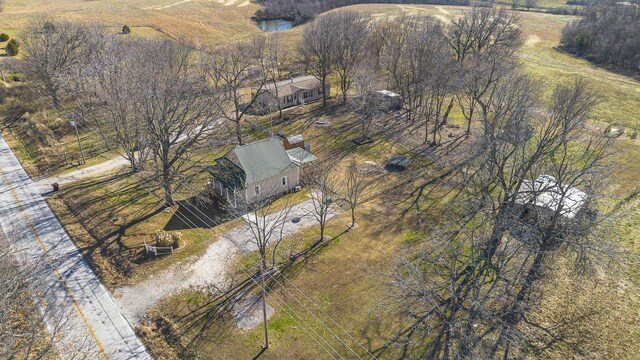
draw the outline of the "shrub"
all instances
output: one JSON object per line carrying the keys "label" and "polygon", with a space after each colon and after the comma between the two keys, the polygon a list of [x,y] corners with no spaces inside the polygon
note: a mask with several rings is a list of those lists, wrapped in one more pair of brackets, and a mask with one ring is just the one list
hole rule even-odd
{"label": "shrub", "polygon": [[30,116],[26,115],[23,122],[20,125],[20,130],[22,134],[25,139],[29,139],[31,143],[37,145],[45,147],[52,146],[55,142],[55,137],[53,131],[44,124],[34,119]]}
{"label": "shrub", "polygon": [[7,33],[4,33],[0,34],[0,42],[4,42],[9,40],[9,35],[5,34]]}
{"label": "shrub", "polygon": [[124,25],[122,28],[122,34],[127,34],[131,33],[131,30],[129,26],[128,25]]}
{"label": "shrub", "polygon": [[185,244],[182,238],[182,234],[178,232],[170,233],[163,230],[160,230],[155,233],[154,237],[156,245],[160,247],[172,247],[175,249],[181,248]]}
{"label": "shrub", "polygon": [[640,63],[637,58],[640,51],[640,42],[637,35],[640,31],[640,8],[636,5],[626,2],[615,3],[599,2],[594,5],[587,6],[584,17],[567,25],[562,32],[560,44],[563,49],[575,55],[583,57],[591,61],[601,64],[609,64],[624,70],[640,71]]}
{"label": "shrub", "polygon": [[6,52],[8,56],[14,56],[18,55],[19,51],[19,46],[15,39],[12,39],[7,43]]}

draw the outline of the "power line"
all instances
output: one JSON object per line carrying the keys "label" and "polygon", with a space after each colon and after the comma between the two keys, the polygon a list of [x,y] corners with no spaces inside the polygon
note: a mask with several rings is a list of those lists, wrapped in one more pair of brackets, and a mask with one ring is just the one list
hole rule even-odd
{"label": "power line", "polygon": [[[340,358],[344,358],[330,345],[330,343],[319,334],[307,322],[288,305],[286,306],[297,316],[315,332],[317,336],[321,338],[330,348],[336,352]],[[321,325],[331,333],[342,343],[351,351],[355,353],[345,342],[332,331],[319,319],[312,313],[313,316],[319,321]],[[175,215],[192,229],[196,229],[191,225],[188,224],[193,222],[182,216],[177,212],[173,214]],[[192,211],[188,206],[184,208],[199,219],[197,220],[203,221],[203,219],[197,214]],[[246,271],[249,269],[245,267],[246,268],[239,268],[251,279],[253,279],[252,275]],[[214,220],[200,210],[196,208],[201,214],[213,222]],[[162,199],[148,190],[146,190],[149,194],[161,200]],[[297,298],[293,297],[296,301],[300,302]],[[269,286],[265,284],[266,287],[272,290]],[[318,342],[318,340],[314,338],[314,341]],[[141,183],[147,183],[145,182],[138,182]],[[269,295],[275,295],[271,293]],[[308,335],[312,336],[311,334]]]}
{"label": "power line", "polygon": [[[353,340],[370,355],[375,358],[366,348],[356,341],[354,337],[350,334],[332,318],[325,312],[314,302],[299,289],[300,288],[295,287],[300,294],[322,312],[322,314],[328,318]],[[362,358],[351,348],[334,332],[328,327],[310,310],[296,297],[288,290],[284,289],[317,320],[319,321],[322,326],[326,329],[359,358]],[[26,87],[42,100],[47,104],[49,99],[45,99],[35,91],[27,84]],[[191,221],[185,218],[183,218],[176,212],[175,214],[186,224]],[[141,180],[136,184],[143,185],[152,180],[148,179],[145,181]],[[200,209],[196,209],[214,223],[217,223],[207,215],[203,213]],[[283,273],[281,276],[292,285],[293,282],[285,277]],[[201,220],[203,219],[194,213],[191,209],[187,208],[190,213],[197,216]],[[87,123],[83,125],[85,130],[90,127]],[[153,196],[157,197],[158,196],[147,190],[147,192]],[[190,228],[194,229],[194,226],[189,225]],[[275,278],[273,279],[279,284],[280,284]],[[76,112],[77,116],[81,114]],[[91,130],[96,131],[93,127]],[[166,185],[164,182],[160,183]],[[282,284],[283,288],[284,284]]]}

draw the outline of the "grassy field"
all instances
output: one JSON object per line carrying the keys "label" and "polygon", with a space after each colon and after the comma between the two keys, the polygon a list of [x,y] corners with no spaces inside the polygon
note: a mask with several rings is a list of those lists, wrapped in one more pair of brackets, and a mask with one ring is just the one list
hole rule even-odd
{"label": "grassy field", "polygon": [[[346,357],[353,348],[359,355],[378,349],[397,331],[400,325],[380,283],[384,273],[408,244],[424,239],[425,233],[412,212],[404,213],[408,206],[404,201],[420,180],[407,173],[380,178],[372,189],[381,195],[366,203],[360,210],[359,226],[350,232],[342,233],[349,219],[346,213],[330,221],[328,232],[337,238],[319,254],[310,258],[290,275],[284,287],[275,284],[268,301],[277,310],[270,323],[272,346],[262,357],[266,359],[301,358],[324,358],[324,348],[333,347]],[[94,252],[106,251],[94,260],[108,282],[114,286],[136,281],[174,263],[202,253],[224,227],[209,229],[180,230],[188,241],[186,250],[174,256],[154,261],[145,261],[140,255],[141,243],[170,222],[173,214],[162,210],[159,189],[140,187],[137,178],[117,177],[109,180],[80,182],[49,201],[88,257]],[[624,216],[615,224],[622,254],[618,260],[617,278],[603,273],[577,285],[569,274],[561,274],[543,289],[551,296],[532,315],[544,319],[570,318],[591,309],[592,315],[567,323],[574,327],[573,338],[588,337],[593,345],[581,354],[586,358],[631,358],[640,351],[636,340],[640,334],[640,275],[637,258],[640,247],[640,199],[634,198],[624,206]],[[14,35],[35,11],[71,20],[102,23],[117,33],[125,23],[131,27],[133,36],[167,37],[185,41],[218,44],[245,39],[261,32],[249,18],[258,6],[242,1],[173,1],[110,0],[98,2],[51,0],[9,1],[0,19],[0,30]],[[574,17],[522,11],[520,15],[526,41],[519,55],[527,71],[548,86],[585,78],[602,98],[588,127],[595,132],[601,132],[611,123],[635,129],[640,128],[640,81],[615,73],[557,50],[561,28]],[[184,342],[184,353],[203,358],[250,358],[258,353],[262,340],[262,330],[241,331],[236,329],[229,315],[207,327],[200,338],[180,318],[208,300],[199,293],[183,293],[167,299],[153,314],[169,319]],[[390,154],[408,151],[383,137],[370,146],[355,149],[349,141],[354,135],[353,120],[343,113],[324,113],[311,106],[292,111],[293,121],[273,125],[290,133],[303,133],[321,159],[351,153],[358,157],[359,162],[372,161],[383,163]],[[614,142],[616,154],[613,164],[618,166],[611,175],[611,200],[616,202],[632,193],[640,176],[640,142],[624,136]],[[469,9],[460,7],[380,4],[352,6],[354,10],[369,12],[380,18],[403,12],[426,13],[445,21]],[[568,338],[545,350],[539,357],[561,359],[579,356]],[[292,51],[304,27],[299,27],[281,33],[284,43]],[[307,244],[317,236],[316,229],[310,229],[296,239]],[[333,121],[332,127],[323,128],[312,125],[319,117]],[[565,6],[561,0],[547,0],[538,3],[544,7]],[[239,275],[256,260],[250,256],[239,264]],[[113,262],[113,248],[126,259]],[[267,135],[266,119],[261,119],[264,128],[255,137]],[[131,266],[132,273],[113,268],[118,266]],[[318,345],[313,338],[325,338],[329,344]],[[155,342],[156,333],[144,338]],[[553,292],[558,288],[571,290],[566,292]],[[423,206],[432,205],[427,198]],[[382,358],[393,355],[393,349]]]}
{"label": "grassy field", "polygon": [[[385,269],[394,261],[403,244],[423,237],[413,221],[399,216],[398,208],[389,207],[388,198],[368,203],[363,209],[363,218],[359,228],[342,236],[320,256],[310,261],[291,279],[292,283],[274,290],[268,299],[277,311],[270,325],[274,345],[263,357],[269,359],[309,357],[309,348],[318,358],[325,355],[324,349],[313,340],[312,335],[317,333],[342,354],[353,355],[342,341],[361,355],[365,355],[360,343],[369,351],[378,350],[399,326],[388,307],[384,290],[380,286],[380,269]],[[637,268],[639,201],[634,200],[617,228],[621,254],[614,272],[575,283],[572,274],[562,273],[543,290],[550,296],[533,314],[538,319],[564,319],[567,338],[562,341],[547,340],[556,343],[537,355],[544,358],[564,359],[568,357],[614,357],[632,359],[640,350],[633,340],[640,331],[640,315],[637,310],[640,303],[640,277]],[[556,48],[562,27],[574,17],[527,12],[521,14],[525,43],[520,56],[527,70],[549,87],[562,82],[585,78],[600,95],[602,101],[595,110],[593,123],[588,125],[596,132],[602,132],[608,124],[620,124],[633,128],[640,126],[640,84],[637,80],[611,72],[564,53]],[[186,346],[187,352],[195,350],[196,354],[215,354],[212,358],[249,357],[258,352],[262,339],[261,328],[246,332],[235,329],[231,319],[227,318],[208,329],[201,338]],[[638,142],[623,136],[614,143],[616,154],[614,165],[619,165],[611,179],[612,201],[616,202],[633,191],[640,175]],[[351,8],[383,17],[400,12],[425,12],[446,20],[465,8],[404,5],[360,5]],[[176,320],[188,310],[185,304],[196,299],[181,295],[168,301],[161,314]],[[365,157],[376,161],[384,159],[385,143],[377,143]],[[578,350],[571,345],[586,337],[592,341],[589,347]],[[333,232],[339,231],[346,219],[334,219]],[[295,39],[301,30],[295,29],[286,33],[288,38]],[[184,337],[191,339],[192,333],[184,332]],[[392,357],[393,349],[382,358]],[[178,331],[185,325],[177,321]],[[397,188],[400,193],[408,188]],[[298,287],[304,294],[295,292]],[[336,318],[340,326],[333,323]]]}
{"label": "grassy field", "polygon": [[[417,217],[403,213],[410,205],[403,201],[421,180],[420,176],[412,172],[380,174],[368,174],[366,196],[371,199],[358,209],[358,227],[345,233],[351,218],[347,210],[330,220],[327,231],[330,242],[318,255],[305,258],[303,264],[286,273],[286,279],[276,280],[267,301],[276,308],[276,313],[270,323],[272,348],[262,356],[267,359],[294,358],[299,359],[328,357],[323,348],[334,348],[339,354],[355,356],[350,348],[361,356],[380,348],[398,329],[397,318],[388,315],[384,288],[379,285],[383,269],[388,269],[403,249],[403,245],[413,239]],[[189,319],[194,309],[207,303],[209,299],[200,293],[185,292],[171,297],[159,305],[154,314],[171,320],[187,346],[178,356],[193,355],[219,359],[232,358],[251,358],[259,351],[262,339],[261,328],[249,331],[238,331],[230,314],[226,314],[210,326],[179,319]],[[383,137],[378,137],[373,144],[357,147],[350,141],[358,135],[357,125],[351,115],[338,108],[337,113],[326,114],[315,104],[286,113],[292,121],[273,125],[288,134],[303,133],[312,146],[312,151],[322,159],[343,159],[342,164],[354,155],[361,166],[367,160],[383,165],[390,155],[397,153],[412,154],[409,150]],[[284,240],[283,249],[292,244],[299,250],[317,240],[318,230],[315,226]],[[237,276],[243,277],[255,270],[256,256],[250,253],[238,265]],[[314,121],[321,118],[333,121],[330,127],[315,126]],[[318,345],[313,338],[325,338],[328,344]],[[420,167],[420,159],[414,159],[415,166]],[[426,197],[422,202],[434,206]],[[195,336],[204,328],[201,338]]]}
{"label": "grassy field", "polygon": [[118,33],[124,24],[132,27],[132,35],[137,33],[154,36],[165,36],[194,43],[199,42],[204,44],[230,42],[239,40],[260,32],[250,17],[258,9],[255,4],[242,0],[189,0],[185,1],[175,0],[120,0],[98,1],[68,0],[17,0],[6,2],[5,10],[0,17],[0,31],[15,31],[25,26],[34,14],[46,14],[56,18],[92,24],[100,24],[112,28]]}

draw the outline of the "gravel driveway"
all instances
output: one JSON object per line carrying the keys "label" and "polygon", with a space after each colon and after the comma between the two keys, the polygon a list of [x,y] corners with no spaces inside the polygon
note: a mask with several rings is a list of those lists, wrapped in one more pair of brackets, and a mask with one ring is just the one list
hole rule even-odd
{"label": "gravel driveway", "polygon": [[[210,285],[221,287],[228,285],[229,280],[227,270],[240,255],[257,250],[251,230],[248,225],[244,225],[227,232],[211,245],[203,256],[176,265],[158,274],[137,285],[118,289],[117,293],[122,294],[116,300],[123,315],[134,325],[139,324],[148,309],[164,297],[176,291],[192,285]],[[310,199],[293,207],[283,228],[283,236],[292,235],[307,227],[318,224],[312,214],[313,208],[313,203]],[[337,214],[332,209],[326,219],[330,219]],[[297,217],[301,220],[295,223],[290,220]]]}

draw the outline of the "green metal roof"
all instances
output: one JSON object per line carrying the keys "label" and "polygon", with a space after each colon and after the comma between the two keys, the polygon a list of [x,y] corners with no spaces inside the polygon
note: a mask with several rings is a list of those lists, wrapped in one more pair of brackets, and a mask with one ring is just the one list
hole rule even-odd
{"label": "green metal roof", "polygon": [[245,179],[247,184],[256,183],[274,176],[291,169],[296,166],[289,157],[282,144],[278,138],[269,138],[237,147],[231,151],[237,158],[240,166],[246,175]]}
{"label": "green metal roof", "polygon": [[286,151],[290,159],[296,164],[301,165],[309,163],[313,161],[318,160],[318,158],[309,152],[301,148],[297,147]]}

